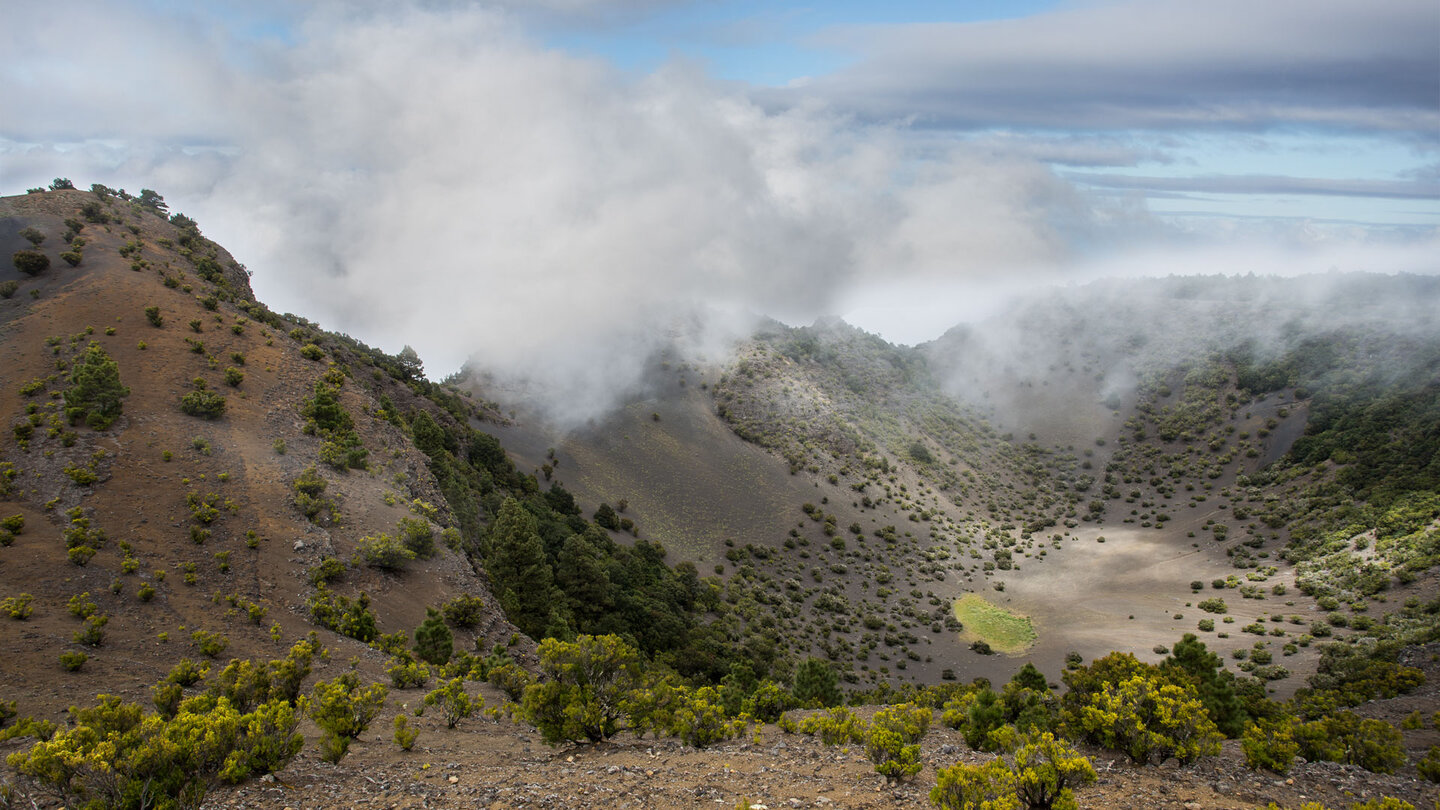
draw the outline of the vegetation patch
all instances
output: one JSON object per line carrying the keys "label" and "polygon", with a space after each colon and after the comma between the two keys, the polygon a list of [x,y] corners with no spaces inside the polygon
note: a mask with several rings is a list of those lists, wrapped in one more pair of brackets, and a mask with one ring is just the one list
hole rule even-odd
{"label": "vegetation patch", "polygon": [[953,614],[964,627],[963,635],[967,638],[987,643],[994,650],[1008,654],[1022,653],[1036,642],[1037,636],[1030,619],[1026,616],[1018,615],[991,603],[981,596],[972,593],[964,595],[953,604]]}

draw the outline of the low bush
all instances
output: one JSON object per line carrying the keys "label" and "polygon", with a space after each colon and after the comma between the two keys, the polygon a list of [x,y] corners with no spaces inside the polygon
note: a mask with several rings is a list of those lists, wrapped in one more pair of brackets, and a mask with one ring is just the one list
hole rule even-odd
{"label": "low bush", "polygon": [[439,708],[446,722],[447,728],[455,728],[460,721],[469,717],[484,707],[484,696],[472,697],[465,692],[464,679],[457,677],[450,680],[439,688],[427,694],[424,699],[425,705]]}
{"label": "low bush", "polygon": [[357,545],[356,558],[370,567],[388,571],[403,571],[407,565],[416,555],[397,539],[387,534],[382,534],[363,537]]}
{"label": "low bush", "polygon": [[35,276],[44,272],[50,266],[50,258],[42,252],[30,250],[22,250],[14,253],[12,257],[13,265],[21,272],[30,276]]}
{"label": "low bush", "polygon": [[209,419],[217,419],[223,415],[227,404],[225,397],[217,393],[209,391],[192,391],[182,397],[180,403],[180,410],[188,415]]}
{"label": "low bush", "polygon": [[310,695],[301,701],[302,708],[312,719],[325,735],[322,741],[322,758],[333,763],[343,758],[352,740],[357,739],[365,731],[384,705],[389,690],[382,684],[376,682],[362,687],[358,674],[347,672],[328,682],[322,681],[315,684]]}
{"label": "low bush", "polygon": [[298,720],[292,707],[281,701],[272,701],[243,714],[224,700],[202,695],[179,703],[173,717],[145,713],[138,705],[123,703],[117,696],[101,695],[97,706],[87,709],[71,708],[73,727],[10,757],[10,765],[55,793],[71,807],[199,807],[210,787],[219,782],[235,783],[284,768],[302,747],[303,739],[296,731]]}

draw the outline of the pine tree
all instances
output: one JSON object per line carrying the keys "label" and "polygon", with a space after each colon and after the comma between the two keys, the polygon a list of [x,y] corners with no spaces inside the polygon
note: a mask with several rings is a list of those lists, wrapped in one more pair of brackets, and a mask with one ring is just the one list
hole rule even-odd
{"label": "pine tree", "polygon": [[590,529],[583,535],[573,535],[568,538],[557,557],[555,569],[555,582],[562,591],[580,630],[584,631],[592,629],[594,624],[607,614],[614,603],[611,581],[605,567],[605,560],[589,535],[599,530]]}
{"label": "pine tree", "polygon": [[427,617],[414,632],[415,653],[427,663],[437,666],[442,666],[448,663],[453,654],[453,636],[439,612],[432,608],[427,608]]}
{"label": "pine tree", "polygon": [[842,699],[838,686],[838,678],[834,670],[821,659],[809,657],[797,668],[792,689],[793,695],[802,706],[813,707],[825,707],[838,705]]}
{"label": "pine tree", "polygon": [[64,393],[67,415],[73,423],[83,418],[92,429],[103,430],[108,428],[122,412],[122,398],[129,395],[130,390],[120,383],[117,363],[96,343],[91,343],[83,355],[73,366],[71,374],[71,386]]}
{"label": "pine tree", "polygon": [[535,638],[542,638],[550,615],[553,596],[553,573],[546,557],[535,519],[517,500],[510,498],[504,502],[491,530],[491,550],[487,568],[492,584],[507,615],[522,631]]}

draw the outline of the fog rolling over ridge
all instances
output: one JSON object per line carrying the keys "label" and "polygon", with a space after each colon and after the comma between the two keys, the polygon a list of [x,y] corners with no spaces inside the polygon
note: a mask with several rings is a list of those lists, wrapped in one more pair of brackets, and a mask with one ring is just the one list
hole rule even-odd
{"label": "fog rolling over ridge", "polygon": [[[389,350],[413,345],[437,378],[469,362],[571,422],[595,415],[631,390],[677,320],[710,358],[756,314],[796,324],[836,315],[898,343],[919,344],[996,306],[997,292],[1118,275],[1183,273],[1434,272],[1440,199],[1435,162],[1437,50],[1433,2],[1224,4],[1092,2],[1009,12],[1013,18],[932,19],[934,8],[848,17],[843,6],[791,8],[776,16],[729,4],[590,2],[204,3],[181,9],[143,0],[63,2],[10,10],[0,103],[27,113],[0,121],[0,179],[17,190],[61,176],[118,187],[157,189],[250,267],[259,297]],[[723,313],[695,328],[692,313]]]}
{"label": "fog rolling over ridge", "polygon": [[[1328,343],[1350,333],[1365,335],[1377,352],[1406,352],[1409,346],[1440,339],[1440,279],[1433,276],[1332,273],[1294,277],[1260,276],[1198,276],[1104,280],[1073,288],[1053,288],[1013,297],[997,314],[977,323],[958,326],[922,348],[939,382],[948,392],[979,407],[1008,430],[1036,431],[1058,444],[1085,441],[1103,434],[1125,403],[1132,402],[1140,379],[1216,355],[1240,352],[1257,362],[1273,361],[1306,342]],[[1392,372],[1399,376],[1411,370],[1396,364]]]}

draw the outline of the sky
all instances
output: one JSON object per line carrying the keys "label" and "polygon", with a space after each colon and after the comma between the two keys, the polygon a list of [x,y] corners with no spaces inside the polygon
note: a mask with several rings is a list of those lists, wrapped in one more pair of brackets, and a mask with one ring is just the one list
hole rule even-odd
{"label": "sky", "polygon": [[[60,0],[9,5],[0,35],[0,193],[13,194],[62,176],[132,191],[153,187],[247,265],[261,300],[392,351],[412,344],[438,376],[473,358],[488,368],[547,379],[571,398],[637,374],[638,358],[694,310],[768,314],[795,324],[834,314],[900,343],[931,340],[956,322],[992,313],[1005,294],[1028,285],[1077,283],[1100,276],[1184,273],[1436,272],[1440,235],[1440,4],[1430,0],[1040,0],[759,2],[751,0],[253,0]],[[722,341],[738,322],[706,317],[706,341]]]}

